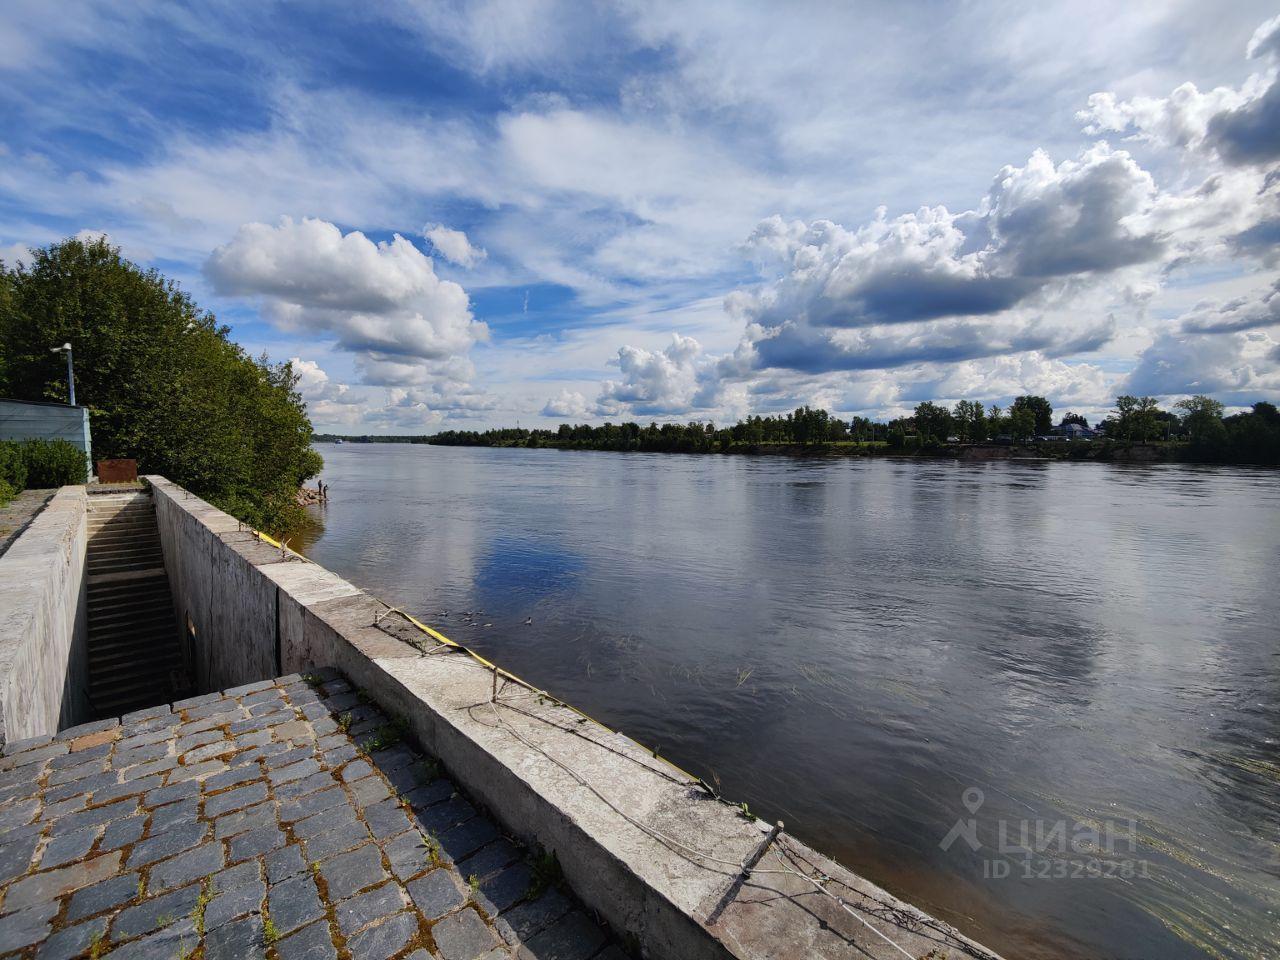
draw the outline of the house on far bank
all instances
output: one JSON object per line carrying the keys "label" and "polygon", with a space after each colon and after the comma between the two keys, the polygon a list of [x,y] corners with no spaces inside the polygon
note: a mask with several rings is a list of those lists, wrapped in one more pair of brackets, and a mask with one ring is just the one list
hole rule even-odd
{"label": "house on far bank", "polygon": [[1083,426],[1078,423],[1072,422],[1053,428],[1050,434],[1069,440],[1092,440],[1102,435],[1098,431]]}

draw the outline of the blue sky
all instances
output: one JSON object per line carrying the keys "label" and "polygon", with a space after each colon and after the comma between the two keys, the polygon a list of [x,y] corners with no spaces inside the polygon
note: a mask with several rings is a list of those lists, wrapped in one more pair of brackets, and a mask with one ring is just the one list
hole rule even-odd
{"label": "blue sky", "polygon": [[344,432],[429,432],[440,428],[630,418],[717,420],[815,402],[846,415],[896,416],[923,399],[1003,402],[1028,391],[1097,417],[1118,392],[1216,395],[1232,406],[1280,395],[1280,294],[1276,293],[1280,208],[1280,35],[1275,8],[1253,3],[845,4],[476,2],[119,4],[12,0],[0,13],[0,257],[14,263],[31,248],[82,232],[105,233],[131,258],[176,278],[250,350],[296,361],[316,425]]}

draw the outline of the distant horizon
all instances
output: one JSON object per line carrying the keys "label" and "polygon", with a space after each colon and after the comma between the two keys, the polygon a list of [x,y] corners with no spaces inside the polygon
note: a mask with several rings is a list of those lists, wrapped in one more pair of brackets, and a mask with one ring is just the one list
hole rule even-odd
{"label": "distant horizon", "polygon": [[6,169],[0,184],[0,259],[11,266],[65,237],[104,234],[130,259],[176,280],[252,354],[293,361],[316,428],[374,434],[569,422],[731,420],[813,404],[847,417],[894,419],[924,400],[948,404],[977,395],[1002,405],[1028,392],[1096,420],[1121,392],[1175,400],[1204,393],[1237,410],[1254,399],[1280,400],[1280,18],[1269,3],[1112,5],[898,7],[821,3],[719,6],[410,1],[374,9],[221,8],[201,12],[82,0],[73,16],[53,17],[36,0],[14,0],[0,17]]}

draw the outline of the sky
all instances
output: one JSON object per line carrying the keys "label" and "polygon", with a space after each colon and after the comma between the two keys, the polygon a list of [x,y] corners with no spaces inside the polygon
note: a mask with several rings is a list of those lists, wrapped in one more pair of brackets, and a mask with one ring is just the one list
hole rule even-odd
{"label": "sky", "polygon": [[293,361],[316,428],[340,433],[405,433],[630,419],[726,422],[814,403],[846,417],[894,418],[924,400],[999,403],[1030,392],[1096,420],[1122,395],[1212,395],[1234,408],[1280,395],[1280,7],[1248,2],[731,3],[387,0],[367,3],[6,1],[0,11],[0,255],[10,266],[65,236],[106,234],[129,258],[175,279],[252,353]]}

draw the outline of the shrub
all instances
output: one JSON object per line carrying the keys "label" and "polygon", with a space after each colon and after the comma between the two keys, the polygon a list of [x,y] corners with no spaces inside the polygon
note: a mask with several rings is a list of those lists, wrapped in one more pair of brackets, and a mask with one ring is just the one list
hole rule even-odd
{"label": "shrub", "polygon": [[0,507],[4,507],[11,501],[18,491],[13,488],[6,480],[0,478]]}
{"label": "shrub", "polygon": [[29,440],[20,444],[27,474],[27,486],[34,488],[57,487],[70,484],[83,484],[87,482],[87,464],[85,454],[74,445],[64,440],[45,441],[41,440]]}
{"label": "shrub", "polygon": [[0,441],[0,481],[6,484],[11,490],[10,497],[26,488],[27,474],[27,469],[20,444],[12,441]]}

